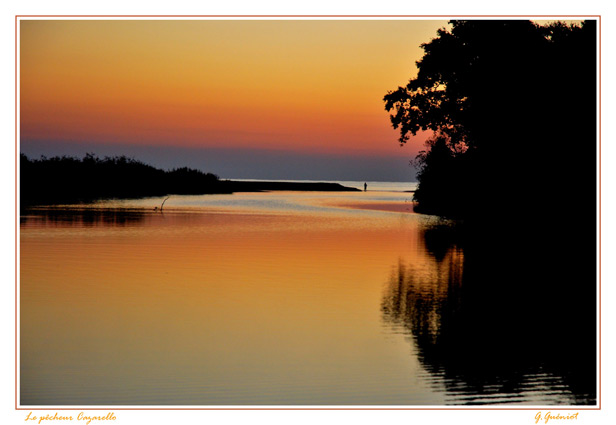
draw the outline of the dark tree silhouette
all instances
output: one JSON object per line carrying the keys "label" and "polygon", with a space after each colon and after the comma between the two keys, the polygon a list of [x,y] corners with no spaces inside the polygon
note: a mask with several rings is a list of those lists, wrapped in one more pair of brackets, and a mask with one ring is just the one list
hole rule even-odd
{"label": "dark tree silhouette", "polygon": [[415,208],[416,211],[450,217],[463,216],[463,211],[465,204],[465,185],[463,181],[465,177],[465,167],[467,156],[462,156],[458,150],[452,149],[450,139],[442,133],[427,142],[427,149],[419,153],[415,162],[418,168],[417,176],[421,183],[414,194],[414,199],[418,202]]}
{"label": "dark tree silhouette", "polygon": [[[415,196],[418,212],[462,219],[477,246],[505,245],[514,256],[524,252],[531,258],[544,258],[546,251],[553,257],[550,261],[578,264],[562,278],[595,282],[596,270],[596,22],[592,20],[577,25],[558,23],[542,26],[529,21],[506,21],[469,20],[451,22],[451,30],[441,29],[433,40],[422,45],[425,55],[417,62],[418,74],[405,85],[383,97],[393,125],[400,131],[400,144],[420,131],[434,131],[434,136],[417,158],[419,184]],[[546,250],[546,244],[559,248]]]}
{"label": "dark tree silhouette", "polygon": [[[390,92],[384,97],[386,111],[390,111],[392,126],[399,130],[401,145],[420,131],[434,131],[435,137],[418,159],[420,167],[417,201],[419,210],[428,213],[469,218],[516,214],[528,209],[553,212],[555,202],[561,205],[567,199],[573,199],[588,210],[594,206],[596,123],[596,21],[585,21],[580,26],[558,23],[542,26],[526,21],[451,21],[451,30],[441,29],[434,40],[422,45],[425,55],[417,63],[418,75],[405,86]],[[445,204],[438,198],[451,197],[452,186],[461,194]],[[511,203],[511,194],[520,194],[514,198],[523,201]]]}
{"label": "dark tree silhouette", "polygon": [[[441,29],[433,40],[422,45],[425,54],[417,64],[419,73],[406,85],[388,93],[384,99],[393,127],[399,130],[401,145],[421,131],[430,131],[434,134],[417,158],[419,186],[415,193],[416,211],[459,219],[455,227],[456,243],[463,252],[463,275],[455,284],[462,287],[465,313],[453,320],[455,314],[443,308],[454,322],[470,319],[470,329],[481,329],[480,337],[490,339],[501,336],[525,339],[534,328],[533,342],[552,335],[555,341],[563,341],[569,334],[576,342],[575,355],[562,362],[555,360],[556,352],[546,350],[545,364],[574,369],[569,362],[581,361],[584,374],[596,376],[596,233],[596,151],[596,92],[596,22],[591,20],[575,25],[556,23],[543,26],[527,21],[451,21],[451,30]],[[443,365],[451,342],[468,344],[473,335],[462,335],[455,326],[450,326],[448,343],[422,346],[438,349],[424,355],[429,365]],[[477,374],[455,364],[445,364],[449,372],[466,374],[466,381]],[[532,361],[526,367],[538,367],[528,345],[514,356],[526,356]],[[583,385],[592,403],[594,380],[588,379]],[[449,247],[451,234],[439,233],[442,244]],[[411,291],[407,298],[413,302],[419,296]],[[578,373],[555,372],[568,376],[580,377]],[[488,320],[491,326],[479,326],[482,320]],[[523,322],[509,322],[526,315]],[[414,334],[423,335],[421,328]]]}

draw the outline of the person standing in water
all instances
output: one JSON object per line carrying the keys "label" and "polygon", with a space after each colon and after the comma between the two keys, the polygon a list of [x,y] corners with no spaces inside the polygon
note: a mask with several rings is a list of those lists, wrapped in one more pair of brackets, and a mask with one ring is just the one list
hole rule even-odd
{"label": "person standing in water", "polygon": [[364,186],[364,191],[367,191],[367,184],[365,181]]}

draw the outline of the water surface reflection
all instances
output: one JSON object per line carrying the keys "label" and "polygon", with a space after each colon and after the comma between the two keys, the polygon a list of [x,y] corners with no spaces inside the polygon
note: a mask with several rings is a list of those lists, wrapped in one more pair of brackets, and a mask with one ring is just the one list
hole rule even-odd
{"label": "water surface reflection", "polygon": [[27,405],[420,405],[509,403],[544,404],[592,404],[596,401],[594,303],[588,277],[578,276],[566,267],[570,257],[547,245],[520,247],[471,238],[452,226],[433,226],[426,218],[406,211],[408,195],[368,193],[334,194],[239,194],[230,203],[222,197],[173,197],[164,214],[152,211],[149,200],[31,211],[22,216],[20,231],[20,403]]}
{"label": "water surface reflection", "polygon": [[[432,380],[433,389],[445,391],[447,403],[462,404],[516,403],[547,404],[596,404],[596,353],[594,305],[587,293],[594,291],[575,280],[567,285],[556,272],[546,278],[544,271],[536,269],[534,274],[529,272],[528,264],[522,265],[519,257],[506,248],[499,251],[495,246],[482,246],[476,242],[468,243],[466,237],[449,225],[426,226],[422,231],[422,239],[425,249],[432,255],[432,261],[421,264],[399,262],[388,283],[381,307],[383,320],[394,328],[410,336],[417,358]],[[540,260],[547,261],[550,257],[546,254]]]}
{"label": "water surface reflection", "polygon": [[20,217],[20,224],[23,225],[45,227],[45,225],[86,227],[105,226],[117,226],[121,227],[131,225],[142,225],[149,214],[145,210],[135,209],[101,208],[43,208],[41,209],[27,209]]}

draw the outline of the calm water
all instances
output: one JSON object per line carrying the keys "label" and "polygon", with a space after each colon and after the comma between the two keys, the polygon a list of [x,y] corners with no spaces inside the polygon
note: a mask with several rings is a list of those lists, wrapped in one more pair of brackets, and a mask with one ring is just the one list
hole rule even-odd
{"label": "calm water", "polygon": [[[370,191],[366,193],[308,193],[286,192],[170,197],[162,213],[151,210],[163,199],[108,201],[93,205],[29,211],[20,220],[20,404],[25,405],[418,405],[521,403],[536,405],[594,404],[596,396],[592,348],[589,356],[571,358],[534,345],[537,341],[526,332],[544,319],[519,320],[513,329],[487,308],[485,290],[465,280],[472,257],[435,218],[412,213],[411,194],[398,191]],[[538,338],[547,338],[542,326]]]}

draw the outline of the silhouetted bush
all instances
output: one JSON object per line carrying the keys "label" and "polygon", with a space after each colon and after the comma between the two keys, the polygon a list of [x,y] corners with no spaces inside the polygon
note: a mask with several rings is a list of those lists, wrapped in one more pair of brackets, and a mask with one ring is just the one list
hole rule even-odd
{"label": "silhouetted bush", "polygon": [[108,157],[101,159],[89,153],[81,159],[65,156],[48,158],[42,157],[37,160],[31,160],[25,154],[20,154],[20,196],[22,205],[41,204],[54,204],[66,202],[85,202],[97,199],[114,198],[133,198],[149,196],[161,196],[169,194],[194,194],[217,193],[223,190],[216,175],[187,168],[165,171],[124,156]]}

